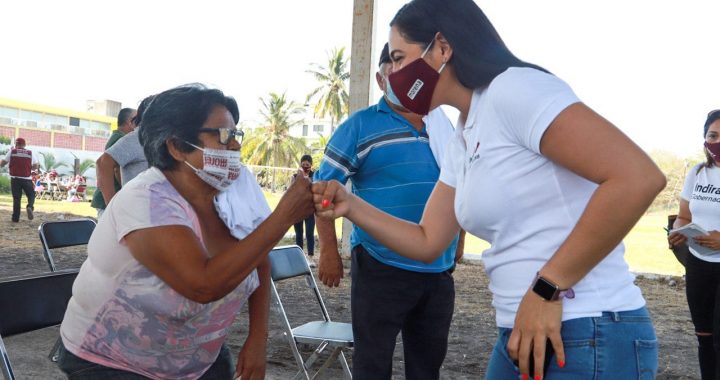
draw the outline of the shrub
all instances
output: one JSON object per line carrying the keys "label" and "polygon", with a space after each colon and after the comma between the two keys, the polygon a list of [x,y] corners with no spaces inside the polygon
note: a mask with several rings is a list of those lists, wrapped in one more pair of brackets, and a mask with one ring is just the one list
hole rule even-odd
{"label": "shrub", "polygon": [[7,176],[0,176],[0,193],[5,193],[3,194],[11,193],[10,178]]}

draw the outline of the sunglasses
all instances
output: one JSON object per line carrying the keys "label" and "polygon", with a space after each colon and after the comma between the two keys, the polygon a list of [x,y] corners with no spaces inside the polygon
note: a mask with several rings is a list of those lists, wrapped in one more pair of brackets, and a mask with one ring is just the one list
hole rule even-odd
{"label": "sunglasses", "polygon": [[198,132],[217,133],[218,135],[218,140],[221,144],[226,145],[230,143],[231,139],[235,139],[241,145],[244,137],[244,133],[241,129],[231,128],[200,128]]}

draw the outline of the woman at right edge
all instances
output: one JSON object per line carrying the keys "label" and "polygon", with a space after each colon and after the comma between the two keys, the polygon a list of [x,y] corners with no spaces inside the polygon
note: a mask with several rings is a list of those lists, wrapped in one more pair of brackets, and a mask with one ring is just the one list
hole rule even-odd
{"label": "woman at right edge", "polygon": [[[702,255],[691,247],[686,260],[686,289],[688,305],[698,341],[698,355],[702,380],[720,379],[720,338],[720,308],[720,255]],[[720,110],[715,110],[708,113],[704,127],[705,149],[706,161],[689,170],[680,196],[678,216],[674,223],[674,228],[678,228],[693,222],[709,232],[709,236],[699,236],[694,239],[699,245],[715,250],[720,250],[720,197],[713,196],[720,187],[720,171],[718,167],[720,160]],[[676,232],[668,236],[669,243],[678,246],[688,241],[684,236]]]}
{"label": "woman at right edge", "polygon": [[[486,379],[533,378],[570,379],[653,379],[657,370],[657,340],[645,301],[624,260],[622,240],[665,185],[665,177],[645,153],[613,125],[580,101],[565,82],[538,66],[521,61],[510,52],[480,8],[470,0],[414,0],[401,8],[392,21],[389,42],[393,73],[388,77],[393,99],[414,113],[423,114],[444,103],[460,110],[456,134],[447,151],[443,169],[419,225],[388,216],[350,194],[337,182],[318,182],[313,185],[317,216],[328,218],[344,216],[396,252],[413,259],[431,262],[445,249],[461,228],[491,243],[491,247],[483,253],[499,329],[498,338],[487,369]],[[554,348],[553,361],[545,363],[546,343]],[[530,359],[534,359],[534,371],[530,371]]]}

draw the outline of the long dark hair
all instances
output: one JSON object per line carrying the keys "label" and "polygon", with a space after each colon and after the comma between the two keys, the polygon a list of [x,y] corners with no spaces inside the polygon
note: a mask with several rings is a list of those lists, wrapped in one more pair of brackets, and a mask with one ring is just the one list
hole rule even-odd
{"label": "long dark hair", "polygon": [[457,78],[463,86],[473,89],[487,86],[495,77],[510,67],[530,67],[546,72],[548,71],[536,65],[522,61],[509,50],[489,20],[478,6],[471,0],[413,0],[402,7],[396,14],[389,25],[398,29],[401,34],[407,41],[420,44],[425,48],[438,32],[442,33],[454,50],[449,62],[453,65]]}

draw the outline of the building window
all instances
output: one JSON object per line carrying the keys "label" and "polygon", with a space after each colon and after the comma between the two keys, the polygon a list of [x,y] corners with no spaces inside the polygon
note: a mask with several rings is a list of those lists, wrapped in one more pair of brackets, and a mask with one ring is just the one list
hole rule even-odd
{"label": "building window", "polygon": [[79,118],[71,117],[69,118],[69,122],[71,126],[75,126],[79,127],[80,125],[80,120]]}
{"label": "building window", "polygon": [[63,125],[67,125],[68,123],[68,119],[66,116],[62,116],[53,114],[45,114],[44,121],[49,124]]}
{"label": "building window", "polygon": [[42,120],[42,114],[38,112],[22,110],[20,110],[20,114],[19,118],[28,121],[41,122]]}
{"label": "building window", "polygon": [[315,132],[322,133],[324,128],[323,129],[323,125],[313,125],[313,132]]}
{"label": "building window", "polygon": [[18,116],[18,111],[16,108],[12,108],[0,106],[0,116],[4,117],[13,118],[17,118]]}
{"label": "building window", "polygon": [[302,128],[302,136],[307,136],[308,134],[308,125],[303,125]]}
{"label": "building window", "polygon": [[106,130],[110,130],[111,128],[110,124],[102,122],[93,121],[92,120],[91,125],[93,129]]}

